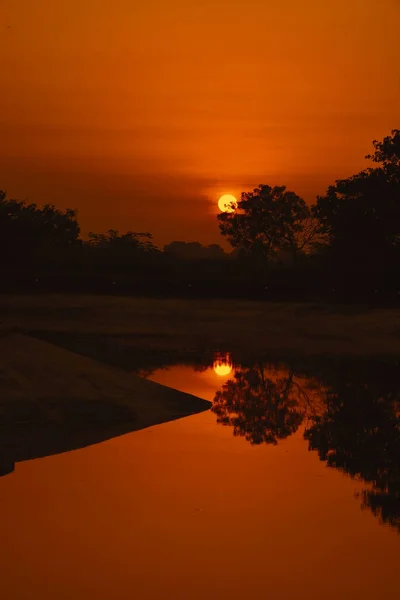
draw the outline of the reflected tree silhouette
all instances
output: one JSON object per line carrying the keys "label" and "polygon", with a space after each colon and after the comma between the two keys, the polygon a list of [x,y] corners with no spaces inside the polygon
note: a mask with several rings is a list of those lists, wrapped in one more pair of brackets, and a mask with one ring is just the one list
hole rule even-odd
{"label": "reflected tree silhouette", "polygon": [[[327,464],[367,484],[360,496],[363,508],[368,508],[381,522],[391,526],[400,532],[400,388],[398,368],[385,364],[355,364],[325,365],[318,375],[318,380],[305,375],[298,379],[290,366],[284,368],[263,363],[258,363],[248,368],[237,368],[232,379],[228,380],[215,395],[212,410],[216,415],[218,424],[232,427],[235,436],[242,436],[252,444],[275,444],[296,432],[302,423],[306,421],[304,436],[309,445],[309,449],[317,451],[320,459]],[[317,392],[312,398],[308,395],[312,388]]]}
{"label": "reflected tree silhouette", "polygon": [[308,396],[295,379],[293,372],[289,372],[272,379],[266,365],[258,364],[250,368],[236,370],[233,378],[224,383],[221,390],[216,393],[211,410],[217,415],[217,423],[233,427],[234,436],[243,436],[252,444],[259,444],[263,443],[274,444],[296,432],[302,422],[309,404]]}
{"label": "reflected tree silhouette", "polygon": [[400,531],[400,388],[386,372],[379,373],[375,371],[366,383],[365,374],[361,380],[343,376],[327,394],[327,403],[326,412],[322,415],[312,417],[304,435],[309,443],[309,449],[317,451],[320,459],[326,462],[328,466],[336,468],[354,477],[369,483],[370,487],[362,492],[362,507],[368,507],[382,522],[388,524]]}

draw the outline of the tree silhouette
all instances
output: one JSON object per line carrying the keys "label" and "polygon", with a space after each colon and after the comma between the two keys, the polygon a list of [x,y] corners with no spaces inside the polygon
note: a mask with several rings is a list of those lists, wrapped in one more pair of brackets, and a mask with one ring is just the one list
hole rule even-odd
{"label": "tree silhouette", "polygon": [[329,187],[326,195],[317,199],[317,203],[313,211],[315,217],[319,219],[323,230],[329,238],[333,257],[339,266],[350,264],[364,268],[379,268],[393,257],[397,257],[400,246],[400,131],[395,130],[381,142],[374,141],[375,153],[366,157],[381,165],[379,167],[367,169],[347,179],[336,181],[335,185]]}
{"label": "tree silhouette", "polygon": [[365,156],[366,158],[371,160],[376,163],[381,164],[382,168],[387,171],[388,175],[392,174],[398,180],[400,172],[400,130],[394,129],[389,136],[386,136],[381,142],[376,140],[372,141],[375,151],[373,154]]}
{"label": "tree silhouette", "polygon": [[76,219],[77,215],[76,211],[71,209],[59,210],[53,205],[46,204],[41,208],[35,204],[31,204],[7,198],[5,192],[0,190],[0,260],[7,261],[7,265],[25,265],[44,261],[51,255],[59,256],[78,243],[80,229]]}
{"label": "tree silhouette", "polygon": [[219,226],[222,233],[234,248],[240,248],[252,255],[268,260],[276,256],[280,251],[289,251],[294,259],[301,250],[303,251],[310,246],[319,229],[319,221],[312,219],[309,209],[303,200],[293,192],[289,191],[284,187],[261,185],[252,192],[242,194],[236,209],[229,212],[223,212],[218,215]]}
{"label": "tree silhouette", "polygon": [[174,257],[181,259],[219,259],[227,256],[221,246],[217,244],[213,244],[205,246],[197,242],[174,241],[164,246],[164,252]]}
{"label": "tree silhouette", "polygon": [[211,409],[217,416],[217,423],[233,427],[234,436],[243,436],[252,444],[259,444],[264,443],[277,444],[278,440],[286,438],[295,432],[302,422],[306,412],[305,407],[308,402],[307,394],[303,391],[295,380],[292,372],[273,380],[267,376],[266,365],[258,364],[250,368],[236,370],[234,378],[225,382],[221,390],[217,392]]}
{"label": "tree silhouette", "polygon": [[152,243],[152,234],[131,231],[121,234],[116,230],[110,229],[105,234],[89,232],[89,239],[86,246],[89,251],[93,263],[115,268],[125,268],[130,267],[138,262],[153,256],[159,252],[158,248]]}
{"label": "tree silhouette", "polygon": [[117,230],[110,229],[107,233],[103,234],[90,232],[88,235],[89,239],[89,244],[94,248],[115,251],[116,253],[130,251],[153,252],[158,250],[152,241],[152,235],[149,233],[140,233],[129,231],[121,235]]}
{"label": "tree silhouette", "polygon": [[350,372],[343,372],[327,394],[327,411],[322,415],[311,417],[310,424],[304,435],[309,443],[309,449],[317,451],[320,459],[326,462],[328,466],[336,468],[356,478],[360,478],[371,485],[372,489],[363,490],[363,506],[369,507],[381,520],[400,530],[400,387],[398,383],[398,369],[395,373],[387,368],[375,366],[370,377],[366,376],[364,371],[355,375]]}

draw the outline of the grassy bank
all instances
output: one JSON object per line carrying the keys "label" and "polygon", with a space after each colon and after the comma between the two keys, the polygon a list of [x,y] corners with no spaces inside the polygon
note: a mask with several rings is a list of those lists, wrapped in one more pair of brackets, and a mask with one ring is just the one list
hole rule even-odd
{"label": "grassy bank", "polygon": [[[139,352],[206,352],[216,349],[226,350],[245,349],[253,353],[262,352],[314,354],[332,354],[368,356],[394,356],[400,354],[400,309],[372,309],[359,306],[346,307],[288,303],[274,303],[231,300],[185,300],[167,299],[163,300],[109,296],[71,295],[0,295],[0,309],[4,328],[13,327],[20,331],[42,337],[88,355],[94,355],[101,360],[104,352],[111,354],[120,351],[122,357],[124,345],[137,348]],[[104,350],[104,340],[114,341],[114,350]]]}

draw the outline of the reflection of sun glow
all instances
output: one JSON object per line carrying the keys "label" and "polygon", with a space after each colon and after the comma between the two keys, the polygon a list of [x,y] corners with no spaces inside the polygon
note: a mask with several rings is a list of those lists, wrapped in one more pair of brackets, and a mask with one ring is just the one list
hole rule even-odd
{"label": "reflection of sun glow", "polygon": [[226,376],[231,373],[233,368],[233,364],[230,353],[224,353],[222,354],[218,354],[215,358],[213,365],[214,372],[219,376]]}
{"label": "reflection of sun glow", "polygon": [[220,376],[225,376],[231,373],[232,369],[232,365],[228,364],[218,363],[220,362],[216,361],[213,367],[216,374]]}

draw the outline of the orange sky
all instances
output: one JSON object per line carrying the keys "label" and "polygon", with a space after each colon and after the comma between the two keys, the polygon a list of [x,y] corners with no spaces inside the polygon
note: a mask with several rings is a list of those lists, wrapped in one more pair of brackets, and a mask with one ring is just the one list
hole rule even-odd
{"label": "orange sky", "polygon": [[371,150],[371,141],[400,126],[400,50],[398,39],[400,0],[147,0],[140,3],[130,0],[0,0],[0,186],[13,197],[77,208],[84,233],[112,228],[153,231],[156,242],[163,244],[174,239],[198,240],[204,243],[222,242],[216,221],[218,195],[227,191],[237,195],[261,183],[286,185],[310,201],[336,179],[365,167],[364,155]]}

